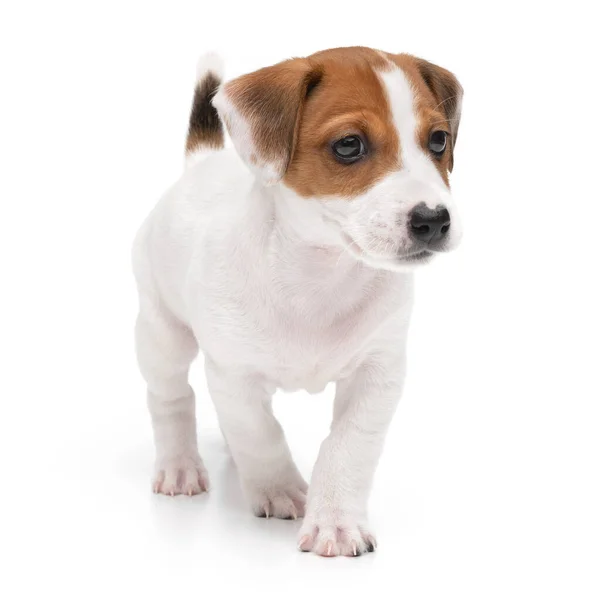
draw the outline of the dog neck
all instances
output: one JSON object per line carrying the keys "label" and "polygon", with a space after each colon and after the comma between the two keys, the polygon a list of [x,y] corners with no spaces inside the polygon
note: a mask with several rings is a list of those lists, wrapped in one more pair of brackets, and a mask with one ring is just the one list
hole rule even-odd
{"label": "dog neck", "polygon": [[320,200],[300,197],[282,184],[281,184],[270,189],[272,195],[277,227],[287,238],[307,247],[311,247],[338,255],[347,254],[343,245],[342,240],[338,233],[329,226],[323,219],[323,211],[320,204],[324,201]]}
{"label": "dog neck", "polygon": [[347,251],[339,234],[323,218],[323,212],[318,199],[308,199],[299,197],[291,190],[280,184],[269,189],[272,204],[273,222],[271,245],[273,256],[278,258],[277,262],[285,269],[292,265],[301,266],[308,277],[324,281],[338,281],[351,275],[355,279],[359,273],[362,277],[371,278],[377,275],[375,270],[363,264]]}
{"label": "dog neck", "polygon": [[357,307],[365,307],[397,285],[398,281],[410,275],[373,268],[353,256],[344,246],[339,234],[324,221],[317,200],[300,198],[281,184],[267,188],[255,188],[250,208],[255,219],[259,219],[262,225],[253,235],[263,239],[261,255],[247,258],[257,264],[262,264],[263,283],[268,287],[275,287],[277,291],[272,297],[282,310],[292,311],[316,324],[329,323],[356,313]]}

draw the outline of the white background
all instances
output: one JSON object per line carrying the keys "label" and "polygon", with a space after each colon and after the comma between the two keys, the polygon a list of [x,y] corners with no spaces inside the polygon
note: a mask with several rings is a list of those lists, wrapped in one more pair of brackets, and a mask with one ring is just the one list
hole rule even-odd
{"label": "white background", "polygon": [[[241,598],[347,598],[464,599],[600,598],[599,241],[600,237],[598,35],[591,2],[387,2],[203,2],[104,2],[3,2],[0,17],[0,218],[1,304],[0,489],[1,585],[3,598]],[[214,48],[225,57],[229,76],[328,47],[358,44],[419,55],[453,70],[466,88],[452,184],[467,231],[462,248],[420,273],[410,345],[409,380],[378,471],[371,501],[371,520],[381,544],[377,553],[357,559],[324,559],[295,551],[297,523],[255,519],[246,507],[216,423],[200,369],[193,373],[199,404],[200,448],[212,478],[213,491],[197,498],[164,498],[149,493],[153,451],[143,384],[135,364],[131,333],[137,306],[128,253],[135,230],[161,193],[180,173],[197,56]],[[275,404],[302,472],[308,478],[331,412],[331,391],[319,396],[278,396]]]}

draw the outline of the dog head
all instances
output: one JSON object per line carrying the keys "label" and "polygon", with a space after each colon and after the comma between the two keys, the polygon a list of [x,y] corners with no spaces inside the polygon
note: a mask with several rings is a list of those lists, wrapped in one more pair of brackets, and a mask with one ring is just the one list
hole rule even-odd
{"label": "dog head", "polygon": [[442,68],[409,55],[397,55],[356,47],[323,51],[306,58],[292,59],[232,80],[220,89],[213,101],[242,159],[265,185],[279,185],[335,235],[340,242],[358,258],[376,267],[392,269],[406,269],[426,262],[437,252],[453,249],[459,243],[461,228],[449,188],[448,173],[452,170],[460,113],[462,89],[454,75]]}

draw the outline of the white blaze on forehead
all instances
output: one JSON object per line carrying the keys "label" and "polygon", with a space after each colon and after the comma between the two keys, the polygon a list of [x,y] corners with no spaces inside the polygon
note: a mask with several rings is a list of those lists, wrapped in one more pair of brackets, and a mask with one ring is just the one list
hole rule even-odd
{"label": "white blaze on forehead", "polygon": [[400,149],[401,171],[407,170],[416,178],[444,186],[443,180],[428,154],[424,152],[419,143],[417,135],[418,131],[418,121],[415,100],[415,94],[412,84],[402,69],[395,66],[392,70],[380,73],[380,77],[388,97],[393,121],[398,133]]}
{"label": "white blaze on forehead", "polygon": [[[401,164],[399,170],[389,175],[376,186],[381,197],[395,199],[401,215],[406,219],[412,208],[418,204],[425,203],[429,208],[433,209],[440,205],[445,206],[450,212],[452,223],[448,246],[456,245],[461,236],[461,225],[449,190],[429,153],[421,147],[418,137],[419,119],[416,104],[415,91],[410,80],[402,69],[394,65],[390,71],[378,73],[389,102],[393,122],[399,138],[399,157]],[[394,203],[383,201],[379,207],[380,211],[390,210]],[[393,215],[394,222],[398,223],[398,215]]]}

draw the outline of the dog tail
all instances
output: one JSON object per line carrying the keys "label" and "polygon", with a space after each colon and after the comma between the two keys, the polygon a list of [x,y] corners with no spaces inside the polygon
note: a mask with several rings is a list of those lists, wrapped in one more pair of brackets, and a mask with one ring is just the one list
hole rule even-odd
{"label": "dog tail", "polygon": [[188,164],[198,156],[207,151],[223,149],[224,145],[224,131],[223,124],[216,110],[212,104],[212,99],[218,90],[223,78],[223,63],[220,57],[212,52],[201,57],[197,65],[197,76],[194,97],[189,121],[189,125],[186,143],[186,157]]}

